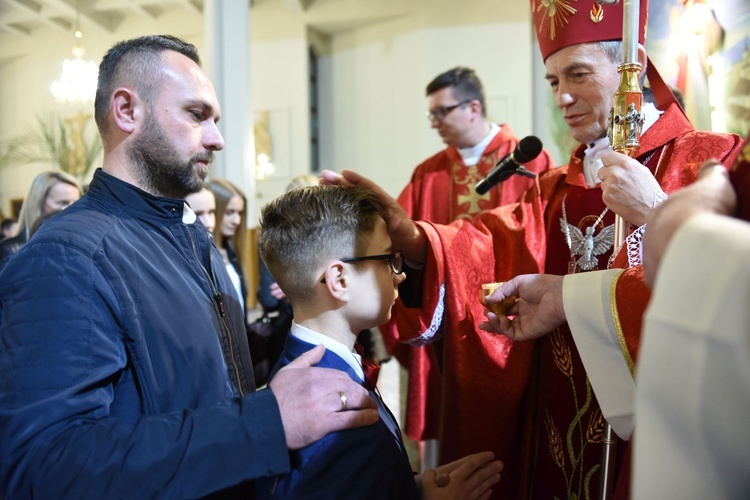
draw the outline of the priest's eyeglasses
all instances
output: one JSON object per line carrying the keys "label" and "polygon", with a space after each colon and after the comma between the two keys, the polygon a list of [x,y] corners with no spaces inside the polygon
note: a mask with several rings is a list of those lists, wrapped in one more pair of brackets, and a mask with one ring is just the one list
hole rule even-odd
{"label": "priest's eyeglasses", "polygon": [[426,114],[427,120],[431,121],[435,119],[442,120],[451,112],[456,109],[471,102],[472,98],[461,102],[457,104],[449,106],[442,106],[437,108],[433,110],[428,111]]}
{"label": "priest's eyeglasses", "polygon": [[[397,251],[389,254],[385,254],[368,256],[347,258],[339,259],[345,263],[349,263],[372,260],[381,261],[387,261],[393,273],[397,275],[404,273],[403,266],[404,260],[402,251]],[[325,283],[325,278],[323,278],[319,283]]]}

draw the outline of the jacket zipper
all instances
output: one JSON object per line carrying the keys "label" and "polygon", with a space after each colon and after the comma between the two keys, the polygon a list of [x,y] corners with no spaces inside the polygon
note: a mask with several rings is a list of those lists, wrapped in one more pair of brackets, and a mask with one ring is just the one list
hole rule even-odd
{"label": "jacket zipper", "polygon": [[[241,397],[245,397],[245,393],[239,375],[239,369],[235,359],[235,354],[231,331],[227,322],[226,312],[224,307],[223,296],[218,290],[210,272],[204,267],[201,261],[196,248],[195,243],[191,234],[187,227],[184,227],[187,233],[197,261],[200,267],[206,275],[214,293],[213,297],[214,301],[218,308],[223,328],[224,328],[229,345],[229,352],[234,371],[237,387]],[[209,265],[212,266],[212,253],[209,246]]]}

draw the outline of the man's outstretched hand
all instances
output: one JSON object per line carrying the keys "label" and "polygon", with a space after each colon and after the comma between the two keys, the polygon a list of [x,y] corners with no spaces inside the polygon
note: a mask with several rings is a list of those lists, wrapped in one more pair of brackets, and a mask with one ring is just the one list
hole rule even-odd
{"label": "man's outstretched hand", "polygon": [[[346,373],[338,370],[314,367],[321,359],[325,351],[324,346],[318,345],[280,370],[268,385],[277,399],[288,448],[294,450],[304,447],[332,432],[373,424],[379,419],[376,403],[369,395],[367,390],[350,379]],[[346,403],[345,411],[343,401],[344,396]]]}
{"label": "man's outstretched hand", "polygon": [[350,170],[344,170],[340,174],[325,169],[321,174],[321,184],[334,185],[354,185],[366,188],[372,191],[385,204],[387,214],[386,221],[394,249],[401,250],[410,262],[423,265],[426,257],[427,247],[427,241],[426,237],[415,223],[409,218],[404,210],[393,197],[389,195],[379,186],[372,181]]}
{"label": "man's outstretched hand", "polygon": [[[538,338],[551,332],[566,321],[562,298],[562,288],[563,276],[540,274],[518,276],[500,286],[493,294],[484,299],[487,304],[499,303],[512,296],[517,296],[517,301],[507,309],[507,316],[499,316],[487,309],[484,313],[488,320],[479,324],[480,328],[490,332],[503,334],[514,340],[529,340]],[[508,316],[515,316],[511,320]]]}

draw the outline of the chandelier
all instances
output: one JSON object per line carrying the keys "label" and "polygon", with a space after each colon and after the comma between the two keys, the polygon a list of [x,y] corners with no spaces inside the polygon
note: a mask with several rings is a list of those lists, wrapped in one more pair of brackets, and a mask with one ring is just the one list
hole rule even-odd
{"label": "chandelier", "polygon": [[52,83],[50,90],[56,100],[70,104],[80,104],[93,103],[96,91],[98,75],[98,66],[92,61],[83,61],[84,50],[82,46],[83,35],[80,26],[80,0],[77,4],[77,11],[75,37],[76,41],[72,51],[74,59],[64,59],[63,64],[63,71],[60,79]]}

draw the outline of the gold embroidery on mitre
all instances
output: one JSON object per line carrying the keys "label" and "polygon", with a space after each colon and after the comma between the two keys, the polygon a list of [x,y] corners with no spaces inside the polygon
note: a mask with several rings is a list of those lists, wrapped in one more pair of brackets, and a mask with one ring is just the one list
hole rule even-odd
{"label": "gold embroidery on mitre", "polygon": [[600,4],[594,3],[590,12],[590,18],[593,23],[600,23],[603,19],[603,12],[604,14],[603,8]]}
{"label": "gold embroidery on mitre", "polygon": [[556,27],[561,26],[568,23],[568,18],[576,13],[576,9],[571,6],[571,2],[576,0],[540,0],[535,10],[538,11],[544,11],[540,24],[540,33],[551,40],[555,40],[556,32]]}

